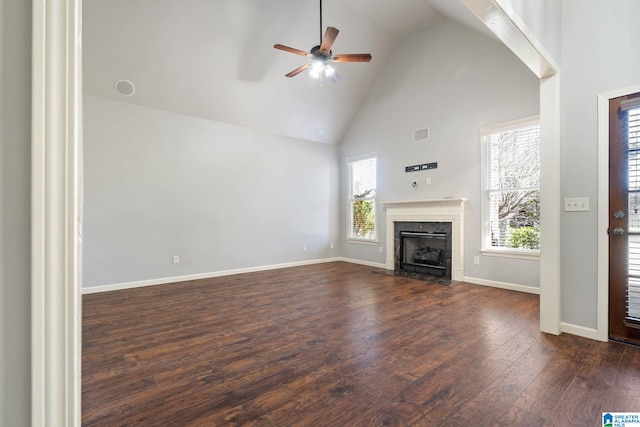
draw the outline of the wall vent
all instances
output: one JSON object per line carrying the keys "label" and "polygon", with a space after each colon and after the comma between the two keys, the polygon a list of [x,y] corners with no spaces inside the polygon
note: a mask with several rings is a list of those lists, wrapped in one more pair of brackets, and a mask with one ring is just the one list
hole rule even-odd
{"label": "wall vent", "polygon": [[425,141],[429,139],[429,128],[423,128],[425,129],[420,129],[415,131],[414,136],[414,141],[416,142],[420,142]]}

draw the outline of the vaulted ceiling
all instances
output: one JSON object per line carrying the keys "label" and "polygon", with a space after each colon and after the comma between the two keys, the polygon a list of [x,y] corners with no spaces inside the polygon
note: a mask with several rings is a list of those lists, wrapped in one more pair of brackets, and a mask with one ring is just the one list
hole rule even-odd
{"label": "vaulted ceiling", "polygon": [[[290,79],[284,75],[306,62],[306,58],[274,49],[273,44],[278,43],[308,51],[320,42],[319,0],[86,0],[83,5],[83,82],[85,93],[164,110],[243,126],[267,132],[301,139],[335,144],[339,142],[372,88],[396,45],[400,40],[440,19],[453,19],[488,35],[481,23],[457,0],[324,0],[323,5],[323,26],[335,26],[340,32],[333,48],[334,53],[372,53],[371,63],[346,63],[334,64],[343,80],[337,84],[312,79],[307,72]],[[135,84],[135,93],[127,98],[119,95],[113,86],[122,78]]]}

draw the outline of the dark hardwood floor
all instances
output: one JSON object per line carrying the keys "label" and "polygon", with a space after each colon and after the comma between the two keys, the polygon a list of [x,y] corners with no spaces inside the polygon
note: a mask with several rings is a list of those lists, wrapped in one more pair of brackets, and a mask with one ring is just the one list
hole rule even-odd
{"label": "dark hardwood floor", "polygon": [[601,411],[640,411],[640,349],[617,343],[602,343],[569,335],[553,336],[539,333],[538,296],[462,283],[446,286],[387,275],[368,267],[342,263],[331,263],[83,296],[83,426],[95,426],[421,426],[601,426]]}

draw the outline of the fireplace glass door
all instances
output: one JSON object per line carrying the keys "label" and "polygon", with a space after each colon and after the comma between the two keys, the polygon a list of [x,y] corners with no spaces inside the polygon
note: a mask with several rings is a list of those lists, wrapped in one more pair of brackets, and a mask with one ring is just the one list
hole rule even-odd
{"label": "fireplace glass door", "polygon": [[404,231],[400,233],[401,243],[401,256],[400,269],[406,271],[438,276],[446,276],[446,251],[447,233],[433,232],[422,232]]}

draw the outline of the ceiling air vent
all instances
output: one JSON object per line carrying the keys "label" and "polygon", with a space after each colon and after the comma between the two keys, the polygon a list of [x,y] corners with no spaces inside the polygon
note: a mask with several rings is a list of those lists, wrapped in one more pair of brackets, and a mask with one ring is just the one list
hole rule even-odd
{"label": "ceiling air vent", "polygon": [[429,139],[429,128],[423,128],[425,129],[420,129],[415,131],[414,136],[414,141],[416,142],[420,142],[425,141]]}

